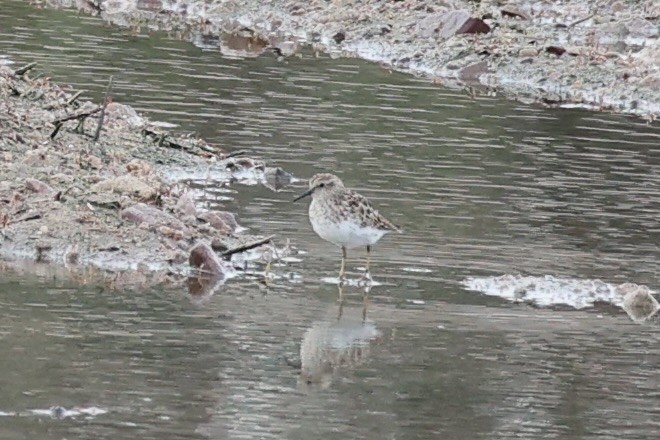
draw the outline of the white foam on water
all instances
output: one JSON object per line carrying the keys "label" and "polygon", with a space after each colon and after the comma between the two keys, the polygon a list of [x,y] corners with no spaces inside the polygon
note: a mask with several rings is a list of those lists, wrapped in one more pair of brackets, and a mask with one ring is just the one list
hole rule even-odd
{"label": "white foam on water", "polygon": [[491,277],[469,277],[460,282],[466,289],[480,292],[487,295],[500,297],[515,302],[527,302],[542,306],[564,305],[579,309],[593,307],[595,302],[604,302],[623,307],[625,292],[621,289],[623,285],[613,285],[600,280],[586,280],[556,277],[550,275],[542,276],[506,275]]}
{"label": "white foam on water", "polygon": [[55,406],[45,409],[33,409],[25,411],[6,412],[0,411],[0,416],[43,416],[60,419],[81,416],[86,416],[93,417],[105,414],[109,412],[108,410],[103,408],[94,406],[88,407],[77,407],[67,408],[59,406]]}
{"label": "white foam on water", "polygon": [[406,272],[417,273],[430,273],[434,272],[431,269],[419,267],[402,267],[401,270]]}

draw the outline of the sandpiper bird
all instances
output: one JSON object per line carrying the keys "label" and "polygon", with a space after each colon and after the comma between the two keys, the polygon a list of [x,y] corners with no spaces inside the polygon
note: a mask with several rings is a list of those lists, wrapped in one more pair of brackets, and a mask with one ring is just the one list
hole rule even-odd
{"label": "sandpiper bird", "polygon": [[345,262],[347,254],[345,250],[362,246],[366,246],[367,254],[365,277],[369,279],[369,270],[371,246],[381,239],[383,235],[392,231],[401,232],[399,228],[381,215],[372,206],[367,198],[345,187],[342,181],[336,175],[323,173],[312,177],[309,182],[309,189],[294,199],[294,202],[307,196],[312,195],[312,201],[309,208],[309,217],[314,231],[323,239],[341,247],[342,251],[341,267],[339,274],[340,280],[344,281]]}

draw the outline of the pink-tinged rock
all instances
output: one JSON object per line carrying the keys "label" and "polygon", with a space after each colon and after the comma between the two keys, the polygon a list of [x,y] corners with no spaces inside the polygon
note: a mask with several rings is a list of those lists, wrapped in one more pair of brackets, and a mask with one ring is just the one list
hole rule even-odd
{"label": "pink-tinged rock", "polygon": [[481,75],[489,72],[489,67],[487,61],[483,61],[466,66],[459,71],[458,76],[461,80],[466,81],[478,81]]}
{"label": "pink-tinged rock", "polygon": [[151,230],[157,230],[162,226],[182,231],[186,231],[185,224],[173,216],[153,206],[142,203],[139,203],[121,211],[120,216],[124,219],[131,221],[139,225],[145,225]]}
{"label": "pink-tinged rock", "polygon": [[179,212],[187,216],[195,216],[197,213],[197,209],[195,206],[194,200],[192,196],[188,191],[180,196],[176,204],[175,209]]}
{"label": "pink-tinged rock", "polygon": [[197,215],[197,218],[202,220],[210,224],[213,228],[220,230],[224,230],[228,233],[236,232],[236,229],[240,227],[237,222],[236,217],[233,213],[226,211],[208,211]]}
{"label": "pink-tinged rock", "polygon": [[231,234],[232,230],[223,219],[214,212],[204,212],[197,215],[197,218],[202,220],[206,222],[215,229],[223,234],[227,235]]}
{"label": "pink-tinged rock", "polygon": [[47,184],[39,180],[31,178],[25,179],[25,184],[26,188],[34,192],[39,193],[44,193],[42,194],[53,192],[53,189]]}
{"label": "pink-tinged rock", "polygon": [[212,211],[214,214],[223,220],[225,224],[227,224],[232,232],[236,231],[240,226],[237,221],[236,214],[226,211]]}
{"label": "pink-tinged rock", "polygon": [[444,38],[448,38],[456,34],[457,32],[464,24],[470,17],[470,13],[465,10],[454,10],[441,15],[439,24],[438,29],[440,37]]}
{"label": "pink-tinged rock", "polygon": [[217,277],[225,278],[226,267],[207,243],[199,242],[190,250],[189,261],[190,266],[199,270]]}

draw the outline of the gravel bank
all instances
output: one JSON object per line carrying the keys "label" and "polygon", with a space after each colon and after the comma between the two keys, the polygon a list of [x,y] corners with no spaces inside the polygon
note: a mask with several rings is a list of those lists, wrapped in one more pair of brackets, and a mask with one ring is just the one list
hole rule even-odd
{"label": "gravel bank", "polygon": [[538,102],[554,106],[575,106],[633,114],[653,121],[660,112],[660,52],[658,20],[660,15],[660,3],[652,0],[566,0],[561,2],[546,0],[401,0],[281,0],[277,1],[235,0],[40,0],[43,4],[78,8],[101,16],[109,22],[139,30],[164,29],[206,47],[215,47],[227,55],[256,56],[269,49],[283,56],[292,55],[305,44],[334,56],[357,57],[380,63],[386,68],[409,72],[448,86],[469,86],[529,102]]}
{"label": "gravel bank", "polygon": [[[239,182],[258,184],[277,189],[291,180],[288,174],[237,152],[229,153],[194,136],[173,134],[170,127],[147,120],[128,106],[113,102],[104,107],[88,101],[77,91],[64,89],[44,78],[31,79],[33,65],[14,70],[0,65],[0,253],[1,267],[27,267],[22,262],[42,262],[65,266],[84,277],[95,267],[94,273],[112,281],[116,286],[144,285],[181,280],[190,273],[190,266],[213,272],[214,282],[232,275],[235,268],[245,269],[247,260],[270,260],[276,257],[270,238],[245,234],[232,212],[200,209],[190,184],[207,180],[220,187]],[[263,243],[248,255],[241,249],[256,243]],[[94,140],[100,118],[103,122],[99,140]],[[208,287],[196,285],[198,293]]]}

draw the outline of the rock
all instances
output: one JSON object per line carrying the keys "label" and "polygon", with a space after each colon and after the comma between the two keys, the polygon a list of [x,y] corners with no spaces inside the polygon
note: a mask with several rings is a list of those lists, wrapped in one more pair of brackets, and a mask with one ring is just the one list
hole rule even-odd
{"label": "rock", "polygon": [[41,181],[31,178],[25,179],[25,184],[26,188],[34,192],[44,194],[53,192],[53,189],[47,184]]}
{"label": "rock", "polygon": [[456,34],[478,34],[489,33],[491,29],[489,25],[485,23],[482,19],[478,18],[470,17],[456,32]]}
{"label": "rock", "polygon": [[546,53],[547,52],[556,55],[559,57],[565,53],[566,51],[567,50],[562,47],[556,46],[549,46],[545,48]]}
{"label": "rock", "polygon": [[92,155],[87,155],[83,158],[83,162],[87,165],[87,167],[97,170],[103,169],[104,165],[103,161],[99,157]]}
{"label": "rock", "polygon": [[446,39],[456,34],[457,32],[471,17],[468,11],[464,10],[456,10],[441,14],[439,23],[437,28],[439,32],[439,36]]}
{"label": "rock", "polygon": [[501,8],[500,11],[503,17],[519,18],[523,20],[529,20],[530,16],[525,12],[520,9],[516,8],[517,7],[507,5]]}
{"label": "rock", "polygon": [[345,33],[343,32],[337,32],[332,38],[335,42],[337,44],[341,44],[346,38]]}
{"label": "rock", "polygon": [[622,11],[624,8],[625,10],[625,5],[620,1],[615,1],[609,5],[609,9],[614,13]]}
{"label": "rock", "polygon": [[633,321],[644,321],[648,320],[658,313],[660,306],[657,301],[652,295],[648,287],[631,283],[626,283],[617,286],[617,291],[624,296],[622,307]]}
{"label": "rock", "polygon": [[223,253],[224,252],[228,250],[229,248],[226,242],[216,237],[217,238],[213,238],[211,245],[212,249],[215,251]]}
{"label": "rock", "polygon": [[640,80],[638,84],[640,85],[652,87],[660,89],[660,73],[653,73],[648,75],[641,79]]}
{"label": "rock", "polygon": [[469,65],[465,67],[459,71],[458,76],[462,81],[479,81],[479,78],[481,75],[489,72],[489,67],[487,61],[482,61],[477,63]]}
{"label": "rock", "polygon": [[634,37],[645,38],[650,39],[654,39],[658,37],[659,31],[658,26],[652,23],[651,21],[639,18],[631,20],[626,23],[626,28],[629,34]]}
{"label": "rock", "polygon": [[519,54],[520,57],[533,57],[538,55],[538,50],[535,48],[530,47],[526,48],[520,49]]}
{"label": "rock", "polygon": [[291,40],[282,40],[273,44],[273,48],[278,54],[278,55],[287,57],[294,55],[300,51],[300,45],[297,41]]}
{"label": "rock", "polygon": [[162,226],[164,226],[185,232],[188,230],[182,222],[170,214],[164,212],[153,206],[142,203],[139,203],[121,211],[120,216],[122,218],[140,225],[145,225],[152,230],[156,230]]}
{"label": "rock", "polygon": [[218,257],[209,245],[203,242],[199,242],[190,250],[189,261],[190,266],[197,269],[213,275],[215,276],[224,278],[227,270],[226,266]]}
{"label": "rock", "polygon": [[145,120],[141,118],[133,108],[129,106],[115,102],[111,102],[106,106],[105,115],[106,121],[111,123],[123,121],[134,127],[140,127],[145,124]]}
{"label": "rock", "polygon": [[126,166],[127,171],[132,174],[138,176],[145,176],[153,174],[153,170],[150,164],[144,161],[136,159],[132,159]]}
{"label": "rock", "polygon": [[116,209],[122,206],[122,198],[119,194],[111,193],[93,193],[87,195],[84,197],[85,201],[92,205],[108,209]]}
{"label": "rock", "polygon": [[187,216],[196,216],[197,212],[197,208],[195,207],[194,200],[190,192],[186,192],[180,196],[175,206],[176,211]]}
{"label": "rock", "polygon": [[65,263],[70,264],[78,264],[79,260],[79,256],[80,256],[77,244],[71,244],[73,245],[69,245],[65,252],[64,259]]}
{"label": "rock", "polygon": [[219,162],[220,166],[224,166],[228,171],[235,172],[246,170],[254,170],[263,171],[265,168],[265,163],[261,161],[248,158],[237,157],[233,157]]}
{"label": "rock", "polygon": [[223,36],[220,41],[220,52],[225,56],[237,58],[254,58],[260,56],[269,47],[269,42],[259,37],[254,35],[250,32],[245,31],[237,34],[228,34]]}
{"label": "rock", "polygon": [[181,264],[185,263],[188,259],[188,255],[180,249],[177,249],[173,251],[169,259],[170,264]]}
{"label": "rock", "polygon": [[48,241],[42,240],[37,240],[34,245],[36,252],[36,262],[42,262],[47,260],[46,254],[52,249],[52,245]]}
{"label": "rock", "polygon": [[143,200],[147,200],[154,199],[158,193],[157,189],[149,185],[141,179],[130,174],[126,174],[124,175],[105,180],[95,184],[91,187],[91,191],[96,193],[111,192],[135,196]]}
{"label": "rock", "polygon": [[210,212],[204,212],[197,215],[197,218],[206,222],[219,232],[225,235],[231,235],[232,230],[222,218],[213,212],[209,211]]}
{"label": "rock", "polygon": [[[454,26],[455,30],[448,31],[446,35],[440,35],[444,38],[447,38],[453,34],[469,17],[469,13],[466,11],[453,11],[449,12],[441,12],[430,14],[418,22],[415,26],[414,33],[423,38],[427,39],[435,36],[440,29],[446,26]],[[460,23],[452,25],[449,24],[451,20],[455,20]],[[460,12],[460,16],[456,14]]]}
{"label": "rock", "polygon": [[212,211],[215,215],[222,219],[226,225],[228,225],[232,232],[236,231],[239,228],[241,228],[237,221],[237,218],[235,214],[227,211]]}
{"label": "rock", "polygon": [[184,235],[183,231],[176,229],[171,228],[167,226],[160,226],[157,231],[166,236],[175,240],[181,240],[184,236]]}
{"label": "rock", "polygon": [[286,187],[292,182],[293,176],[279,167],[265,167],[262,183],[268,188],[276,192]]}

